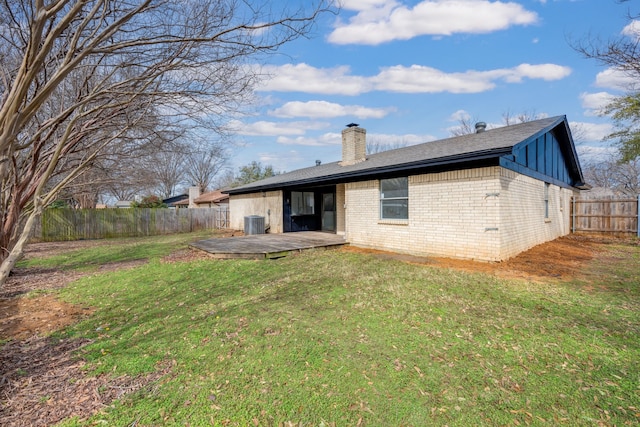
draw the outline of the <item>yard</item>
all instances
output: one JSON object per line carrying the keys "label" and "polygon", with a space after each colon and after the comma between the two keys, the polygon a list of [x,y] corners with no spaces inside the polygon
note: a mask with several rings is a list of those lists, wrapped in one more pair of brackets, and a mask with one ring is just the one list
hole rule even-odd
{"label": "yard", "polygon": [[34,244],[0,295],[0,417],[3,425],[118,425],[145,426],[170,425],[371,425],[586,425],[637,425],[640,421],[640,247],[637,239],[621,240],[569,236],[535,248],[507,262],[491,264],[411,257],[352,248],[309,252],[273,261],[220,261],[186,250],[186,243],[204,237],[200,234],[124,240]]}

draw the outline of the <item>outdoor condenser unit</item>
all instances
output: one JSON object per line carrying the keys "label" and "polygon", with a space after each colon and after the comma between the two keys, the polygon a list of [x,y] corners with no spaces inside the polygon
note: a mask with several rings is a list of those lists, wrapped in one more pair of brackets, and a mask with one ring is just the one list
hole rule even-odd
{"label": "outdoor condenser unit", "polygon": [[256,215],[244,216],[244,231],[245,235],[265,234],[265,217]]}

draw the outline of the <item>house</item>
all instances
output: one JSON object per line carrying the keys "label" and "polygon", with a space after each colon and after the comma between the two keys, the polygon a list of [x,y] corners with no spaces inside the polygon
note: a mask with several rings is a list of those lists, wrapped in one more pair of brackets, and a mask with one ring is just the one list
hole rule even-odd
{"label": "house", "polygon": [[366,156],[366,130],[352,123],[342,133],[342,161],[308,167],[272,177],[226,191],[230,196],[230,228],[243,229],[245,216],[254,215],[263,216],[272,234],[310,230],[320,230],[342,235],[351,245],[418,255],[450,257],[488,261],[502,261],[538,244],[570,233],[570,199],[585,185],[566,116],[558,116],[490,130],[482,123],[476,124],[476,133],[420,144]]}
{"label": "house", "polygon": [[194,202],[197,207],[221,207],[228,206],[229,200],[229,194],[224,193],[220,190],[213,191],[201,194],[200,196],[194,199]]}
{"label": "house", "polygon": [[189,193],[186,199],[179,202],[180,207],[201,208],[205,207],[209,208],[214,207],[228,207],[229,195],[220,190],[216,190],[200,194],[200,190],[198,186],[189,187]]}
{"label": "house", "polygon": [[172,208],[187,207],[182,205],[185,200],[188,204],[189,195],[185,193],[186,194],[182,194],[163,199],[162,202],[166,204],[168,208]]}
{"label": "house", "polygon": [[123,200],[119,200],[114,204],[114,208],[130,208],[133,202],[134,201]]}

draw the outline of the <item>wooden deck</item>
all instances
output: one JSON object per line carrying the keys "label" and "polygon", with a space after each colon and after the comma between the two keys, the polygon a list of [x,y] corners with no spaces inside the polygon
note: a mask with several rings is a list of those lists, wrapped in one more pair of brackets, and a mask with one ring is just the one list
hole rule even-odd
{"label": "wooden deck", "polygon": [[221,259],[269,259],[278,258],[306,250],[320,248],[338,248],[347,244],[343,237],[332,233],[316,232],[292,232],[294,233],[253,235],[247,236],[209,239],[196,242],[190,245],[194,249],[205,251],[213,257]]}

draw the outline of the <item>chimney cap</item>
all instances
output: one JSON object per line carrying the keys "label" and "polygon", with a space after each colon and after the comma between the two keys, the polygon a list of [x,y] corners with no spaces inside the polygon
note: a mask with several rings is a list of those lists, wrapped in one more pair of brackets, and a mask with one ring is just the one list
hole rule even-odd
{"label": "chimney cap", "polygon": [[315,161],[316,165],[316,166],[320,166],[321,164],[321,160],[317,160]]}
{"label": "chimney cap", "polygon": [[480,133],[485,131],[487,126],[485,122],[477,122],[475,125],[476,133]]}
{"label": "chimney cap", "polygon": [[351,124],[347,124],[346,127],[350,128],[353,127],[357,127],[360,125],[355,123],[349,123]]}

